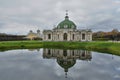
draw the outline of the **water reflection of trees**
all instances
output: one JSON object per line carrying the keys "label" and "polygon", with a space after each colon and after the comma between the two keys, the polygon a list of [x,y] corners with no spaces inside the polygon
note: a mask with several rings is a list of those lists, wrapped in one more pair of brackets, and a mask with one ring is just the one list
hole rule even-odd
{"label": "water reflection of trees", "polygon": [[92,57],[91,52],[90,51],[82,50],[69,50],[55,49],[43,49],[43,58],[46,59],[56,59],[58,64],[64,69],[66,76],[67,76],[68,69],[72,67],[76,64],[76,60],[78,60],[91,61]]}

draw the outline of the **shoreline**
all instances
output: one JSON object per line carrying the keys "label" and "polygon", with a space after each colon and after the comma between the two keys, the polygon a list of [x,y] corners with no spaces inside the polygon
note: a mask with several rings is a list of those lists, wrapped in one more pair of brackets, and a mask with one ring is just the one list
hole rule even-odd
{"label": "shoreline", "polygon": [[15,49],[31,49],[46,48],[50,48],[65,49],[83,49],[87,50],[100,52],[105,53],[107,53],[120,56],[120,43],[113,42],[101,41],[85,42],[50,42],[34,41],[2,41],[4,42],[0,42],[0,51],[12,50]]}

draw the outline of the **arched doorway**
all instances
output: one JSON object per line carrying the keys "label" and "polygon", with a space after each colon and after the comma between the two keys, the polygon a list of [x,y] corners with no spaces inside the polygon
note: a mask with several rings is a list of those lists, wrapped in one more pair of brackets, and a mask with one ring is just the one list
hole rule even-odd
{"label": "arched doorway", "polygon": [[48,34],[48,39],[51,39],[51,34]]}
{"label": "arched doorway", "polygon": [[83,32],[82,36],[82,40],[85,40],[85,34]]}
{"label": "arched doorway", "polygon": [[67,40],[67,33],[64,33],[63,38],[66,42]]}

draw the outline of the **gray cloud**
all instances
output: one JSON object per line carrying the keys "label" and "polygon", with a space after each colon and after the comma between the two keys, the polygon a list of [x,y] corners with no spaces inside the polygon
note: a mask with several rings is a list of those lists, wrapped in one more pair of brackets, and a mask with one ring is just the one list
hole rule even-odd
{"label": "gray cloud", "polygon": [[[69,13],[70,19],[74,21],[78,27],[79,29],[85,27],[90,28],[94,30],[107,30],[105,29],[104,28],[105,25],[107,29],[111,29],[116,28],[120,29],[120,27],[118,23],[120,22],[120,14],[119,16],[120,10],[120,0],[0,0],[0,32],[4,33],[17,34],[27,34],[28,31],[32,29],[34,31],[38,29],[42,30],[45,29],[52,29],[54,24],[55,25],[56,25],[64,19],[65,14],[65,10],[69,10]],[[110,22],[104,23],[105,20],[110,21]],[[111,23],[111,21],[115,24],[113,26]],[[109,27],[110,24],[111,27]],[[108,26],[106,26],[107,24]],[[100,23],[102,24],[99,24]],[[96,26],[93,26],[94,25]]]}

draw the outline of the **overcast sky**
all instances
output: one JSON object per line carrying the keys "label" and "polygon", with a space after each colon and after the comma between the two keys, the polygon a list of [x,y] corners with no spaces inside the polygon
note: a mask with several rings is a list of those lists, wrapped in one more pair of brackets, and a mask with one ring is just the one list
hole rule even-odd
{"label": "overcast sky", "polygon": [[29,31],[30,30],[36,31],[38,29],[42,30],[47,29],[52,29],[54,25],[56,25],[63,20],[64,20],[66,10],[69,10],[69,14],[70,20],[72,20],[76,24],[78,29],[87,28],[89,28],[93,30],[94,31],[98,30],[97,31],[101,30],[105,31],[105,30],[109,31],[113,29],[114,28],[116,28],[120,30],[120,0],[0,0],[0,33],[19,34],[27,34]]}

